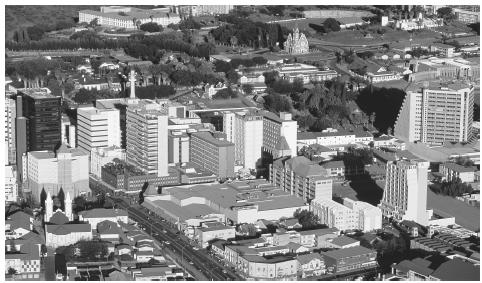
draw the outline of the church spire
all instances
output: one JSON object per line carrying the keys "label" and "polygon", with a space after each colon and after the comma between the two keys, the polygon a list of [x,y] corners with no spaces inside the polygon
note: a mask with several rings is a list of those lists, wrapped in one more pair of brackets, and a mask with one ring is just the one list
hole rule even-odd
{"label": "church spire", "polygon": [[45,208],[44,221],[47,222],[49,221],[53,214],[53,202],[52,197],[50,191],[48,191],[46,200],[45,201]]}
{"label": "church spire", "polygon": [[68,191],[66,196],[65,203],[65,214],[67,218],[71,221],[73,220],[72,207],[72,199],[69,191]]}

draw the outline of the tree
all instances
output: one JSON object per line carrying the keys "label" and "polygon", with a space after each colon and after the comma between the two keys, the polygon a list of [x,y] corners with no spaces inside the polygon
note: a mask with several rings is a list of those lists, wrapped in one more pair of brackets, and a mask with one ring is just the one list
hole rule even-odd
{"label": "tree", "polygon": [[226,73],[226,77],[229,82],[233,84],[235,84],[237,83],[239,79],[239,75],[236,71],[232,70],[231,70]]}
{"label": "tree", "polygon": [[40,205],[43,206],[41,207],[45,209],[45,201],[47,197],[47,194],[44,188],[43,187],[40,195]]}
{"label": "tree", "polygon": [[179,29],[184,30],[188,30],[197,29],[197,30],[201,28],[201,24],[196,21],[191,17],[181,21],[178,25]]}
{"label": "tree", "polygon": [[7,273],[9,275],[13,275],[17,274],[17,272],[14,268],[10,267],[9,266]]}
{"label": "tree", "polygon": [[46,245],[44,244],[42,244],[40,248],[41,248],[40,251],[41,257],[43,258],[47,255],[48,251]]}
{"label": "tree", "polygon": [[236,92],[234,91],[229,87],[224,89],[219,90],[216,94],[212,96],[212,99],[224,99],[235,98],[238,96]]}
{"label": "tree", "polygon": [[63,211],[65,211],[65,195],[62,187],[61,187],[58,194],[57,195],[58,200],[59,198],[60,205],[60,209]]}
{"label": "tree", "polygon": [[455,15],[452,8],[448,6],[437,9],[437,13],[438,17],[443,19],[446,24],[451,22],[455,19]]}
{"label": "tree", "polygon": [[455,159],[455,163],[463,166],[470,167],[470,166],[474,166],[474,162],[469,158],[460,156]]}
{"label": "tree", "polygon": [[278,76],[278,72],[274,71],[269,71],[271,72],[264,72],[263,75],[265,78],[265,82],[267,86],[271,87],[271,86],[276,80]]}
{"label": "tree", "polygon": [[302,209],[298,209],[294,212],[293,217],[297,219],[298,219],[299,223],[304,227],[302,228],[309,228],[317,226],[319,223],[319,219],[317,215],[316,215],[311,211],[309,211],[305,209],[301,210]]}
{"label": "tree", "polygon": [[108,249],[106,243],[102,242],[92,241],[79,241],[76,245],[80,252],[80,258],[87,260],[90,260],[94,261],[100,259],[104,259],[107,257],[108,253]]}
{"label": "tree", "polygon": [[251,95],[253,93],[253,89],[254,89],[253,85],[249,84],[243,84],[242,87],[243,92],[247,95]]}
{"label": "tree", "polygon": [[323,23],[323,27],[326,33],[327,32],[337,32],[341,30],[339,23],[336,19],[332,18],[327,18]]}
{"label": "tree", "polygon": [[161,32],[163,30],[162,26],[159,25],[155,22],[149,22],[140,25],[140,30],[148,32]]}
{"label": "tree", "polygon": [[84,197],[82,196],[76,196],[73,201],[74,207],[73,211],[76,212],[76,213],[86,209],[87,203]]}

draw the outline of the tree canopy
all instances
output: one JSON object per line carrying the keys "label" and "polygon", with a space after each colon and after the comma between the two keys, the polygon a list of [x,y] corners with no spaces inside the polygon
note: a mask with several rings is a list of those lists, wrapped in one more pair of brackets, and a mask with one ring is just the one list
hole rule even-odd
{"label": "tree canopy", "polygon": [[149,22],[147,23],[141,24],[139,28],[140,28],[140,30],[148,32],[161,32],[163,30],[162,26],[159,25],[155,22]]}
{"label": "tree canopy", "polygon": [[309,211],[305,209],[301,210],[302,209],[298,209],[294,212],[293,217],[297,219],[298,219],[299,223],[303,226],[304,230],[306,228],[315,227],[319,225],[319,219],[317,215],[316,215],[311,211]]}

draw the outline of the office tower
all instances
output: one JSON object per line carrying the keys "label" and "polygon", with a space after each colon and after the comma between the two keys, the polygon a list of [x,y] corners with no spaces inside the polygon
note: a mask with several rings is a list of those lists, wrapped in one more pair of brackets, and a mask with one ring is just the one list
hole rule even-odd
{"label": "office tower", "polygon": [[77,133],[78,147],[86,152],[90,153],[92,148],[101,147],[115,146],[120,147],[121,143],[120,118],[120,111],[117,109],[98,109],[94,107],[77,108]]}
{"label": "office tower", "polygon": [[168,170],[168,108],[164,105],[152,100],[143,100],[135,104],[130,104],[127,109],[126,126],[126,139],[127,143],[126,154],[128,163],[135,166],[143,172],[149,174],[156,174],[160,177],[169,175]]}
{"label": "office tower", "polygon": [[53,195],[57,195],[61,187],[66,195],[69,191],[73,197],[90,192],[89,185],[89,155],[81,150],[73,148],[69,148],[64,143],[56,152],[50,151],[29,151],[26,157],[27,161],[26,171],[29,189],[32,193],[32,198],[39,203],[43,188],[47,194],[49,192]]}
{"label": "office tower", "polygon": [[432,145],[441,145],[448,141],[464,142],[470,140],[473,118],[474,96],[474,86],[460,83],[447,84],[443,84],[432,82],[425,82],[421,89],[416,88],[408,91],[399,113],[395,126],[395,136],[406,141],[414,142],[419,141]]}
{"label": "office tower", "polygon": [[101,177],[101,172],[102,166],[106,165],[106,164],[114,161],[114,159],[118,159],[122,161],[126,161],[126,154],[125,150],[115,146],[108,147],[98,147],[92,148],[90,155],[90,173],[94,175],[99,178]]}
{"label": "office tower", "polygon": [[5,161],[5,165],[11,164],[15,163],[16,156],[15,145],[15,130],[16,108],[16,103],[14,98],[6,95],[5,100],[5,144],[6,150]]}
{"label": "office tower", "polygon": [[228,112],[223,113],[223,130],[226,135],[226,140],[235,144],[235,157],[236,165],[241,165],[245,168],[250,169],[256,169],[256,164],[260,161],[261,157],[263,142],[263,116],[256,111],[250,111]]}
{"label": "office tower", "polygon": [[215,174],[220,178],[234,177],[234,144],[226,140],[225,137],[220,135],[222,133],[201,132],[191,133],[191,138],[190,161],[194,164],[206,170]]}
{"label": "office tower", "polygon": [[[53,150],[61,144],[61,97],[54,96],[46,89],[23,89],[18,92],[22,99],[22,109],[21,116],[27,118],[27,150],[30,151]],[[19,99],[17,95],[17,104]]]}
{"label": "office tower", "polygon": [[386,182],[382,200],[379,206],[384,216],[389,218],[392,217],[397,221],[408,220],[414,221],[422,225],[428,225],[428,215],[426,207],[427,203],[427,178],[429,162],[420,160],[399,160],[387,163],[386,176]]}
{"label": "office tower", "polygon": [[271,154],[274,159],[285,156],[297,156],[297,122],[292,119],[291,113],[281,112],[279,116],[278,116],[271,112],[266,111],[262,111],[263,117],[263,150]]}
{"label": "office tower", "polygon": [[298,156],[294,157],[283,157],[274,161],[270,166],[269,179],[271,183],[296,196],[306,200],[319,199],[332,199],[332,181],[327,174],[323,167],[303,156]]}

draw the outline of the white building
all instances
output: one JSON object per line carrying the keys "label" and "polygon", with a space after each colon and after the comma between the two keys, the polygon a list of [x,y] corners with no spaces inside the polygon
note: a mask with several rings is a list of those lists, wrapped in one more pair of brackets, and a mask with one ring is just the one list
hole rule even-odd
{"label": "white building", "polygon": [[313,81],[325,81],[330,80],[337,77],[339,75],[336,71],[328,69],[320,70],[318,67],[310,65],[298,63],[292,64],[285,64],[277,69],[280,77],[294,83],[295,79],[299,79],[305,84],[309,83]]}
{"label": "white building", "polygon": [[427,178],[429,162],[421,160],[400,160],[387,163],[386,180],[382,201],[379,205],[381,209],[384,217],[393,217],[396,221],[409,220],[414,221],[422,225],[428,225],[427,198]]}
{"label": "white building", "polygon": [[135,166],[144,172],[150,174],[156,174],[160,177],[169,175],[168,170],[168,157],[169,153],[168,144],[168,123],[169,107],[164,104],[151,100],[142,100],[135,104],[130,104],[127,109],[126,128],[127,126],[126,143],[126,154],[127,162]]}
{"label": "white building", "polygon": [[104,165],[111,162],[116,158],[120,160],[125,161],[126,157],[125,149],[119,147],[113,146],[108,147],[100,147],[92,148],[90,155],[90,173],[100,178],[101,176],[101,170]]}
{"label": "white building", "polygon": [[78,147],[90,153],[91,149],[97,147],[102,147],[115,146],[120,147],[121,143],[120,114],[119,109],[98,109],[94,107],[77,108],[77,131]]}
{"label": "white building", "polygon": [[27,166],[23,167],[27,169],[25,176],[27,176],[28,186],[32,193],[34,200],[39,201],[41,192],[44,189],[48,193],[56,196],[61,187],[66,195],[69,191],[73,197],[77,196],[81,194],[90,192],[89,183],[89,155],[78,149],[68,148],[64,143],[55,153],[51,151],[31,151],[25,156]]}
{"label": "white building", "polygon": [[79,221],[83,221],[87,222],[94,228],[98,226],[98,224],[104,221],[110,221],[115,223],[122,222],[126,224],[128,223],[128,215],[127,211],[120,209],[111,209],[98,208],[79,212],[78,214],[79,218]]}
{"label": "white building", "polygon": [[17,201],[18,193],[17,177],[16,172],[14,166],[5,166],[5,188],[4,186],[5,194],[5,201],[6,203],[15,202]]}
{"label": "white building", "polygon": [[214,222],[215,223],[202,223],[202,227],[195,229],[195,236],[199,243],[202,248],[206,248],[209,244],[211,240],[217,239],[221,239],[226,240],[235,238],[235,226],[227,226],[223,224]]}
{"label": "white building", "polygon": [[472,132],[473,113],[474,101],[474,86],[461,83],[456,83],[443,85],[435,82],[426,82],[422,88],[416,87],[408,90],[397,119],[394,129],[394,133],[396,137],[408,142],[420,141],[432,145],[441,145],[446,141],[454,141],[461,142],[468,141]]}
{"label": "white building", "polygon": [[89,23],[96,19],[99,25],[119,28],[132,29],[136,29],[141,25],[145,23],[154,22],[164,27],[170,24],[178,24],[181,20],[178,14],[172,13],[168,13],[156,10],[148,10],[130,7],[119,7],[117,10],[116,7],[106,7],[109,9],[102,9],[102,11],[84,10],[79,11],[79,22]]}
{"label": "white building", "polygon": [[333,200],[329,199],[314,199],[310,205],[310,210],[320,219],[320,223],[324,224],[332,228],[336,228],[342,231],[350,230],[359,229],[359,220],[358,213],[348,207]]}
{"label": "white building", "polygon": [[5,161],[5,165],[11,164],[15,163],[16,145],[15,147],[15,129],[16,107],[16,100],[6,96],[5,99],[5,144],[6,150]]}
{"label": "white building", "polygon": [[76,147],[76,126],[72,124],[68,116],[62,115],[61,124],[61,141],[69,146],[69,147],[74,148]]}
{"label": "white building", "polygon": [[359,201],[355,201],[348,198],[343,198],[343,204],[358,213],[358,228],[364,232],[376,230],[382,228],[382,211],[377,207],[365,202]]}
{"label": "white building", "polygon": [[[288,154],[286,155],[297,156],[297,128],[298,126],[297,121],[293,120],[291,113],[281,112],[278,116],[271,112],[267,111],[262,111],[263,117],[263,150],[273,155],[273,158],[278,158],[284,156],[284,150]],[[289,147],[286,150],[285,146]]]}
{"label": "white building", "polygon": [[241,165],[247,169],[257,169],[256,163],[260,160],[262,151],[263,141],[263,116],[254,111],[227,112],[229,111],[223,113],[223,131],[227,136],[227,140],[235,144],[235,159],[236,165]]}

